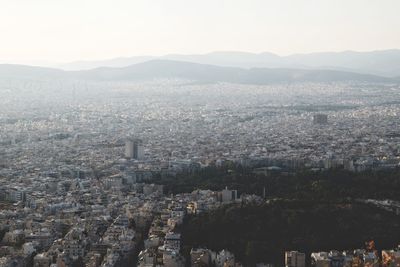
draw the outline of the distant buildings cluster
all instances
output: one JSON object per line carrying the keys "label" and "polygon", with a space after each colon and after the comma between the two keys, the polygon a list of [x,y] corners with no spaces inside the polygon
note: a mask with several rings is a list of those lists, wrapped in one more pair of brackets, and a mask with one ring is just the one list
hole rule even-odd
{"label": "distant buildings cluster", "polygon": [[[256,196],[238,196],[237,191],[226,188],[222,191],[198,190],[191,193],[165,196],[161,185],[138,183],[129,178],[118,175],[111,175],[98,180],[92,174],[79,172],[79,176],[61,179],[57,177],[38,177],[29,181],[25,180],[25,186],[14,186],[2,187],[0,218],[0,233],[5,233],[0,242],[0,266],[5,267],[23,266],[46,267],[56,267],[79,266],[104,267],[131,266],[137,262],[138,266],[185,266],[186,260],[181,253],[181,234],[175,230],[187,214],[199,214],[226,204],[258,200],[262,200]],[[215,257],[220,261],[226,261],[230,256],[223,251]],[[144,249],[140,250],[138,245],[144,241]]]}
{"label": "distant buildings cluster", "polygon": [[[336,251],[322,252],[315,252],[311,253],[311,266],[316,267],[387,267],[393,267],[400,266],[400,250],[396,249],[386,250],[382,250],[380,258],[376,250],[357,249],[353,251],[343,252]],[[285,267],[306,267],[306,254],[296,251],[287,251],[285,254]]]}
{"label": "distant buildings cluster", "polygon": [[[360,171],[398,168],[400,160],[400,126],[398,117],[400,113],[398,88],[391,85],[378,85],[380,90],[368,84],[336,83],[325,84],[307,83],[262,86],[226,84],[210,84],[204,85],[172,82],[137,84],[126,83],[106,84],[43,83],[32,81],[2,84],[0,92],[0,230],[2,237],[0,251],[0,266],[63,267],[82,264],[89,267],[110,267],[136,264],[133,255],[138,255],[138,266],[182,266],[181,237],[175,229],[187,214],[199,214],[228,203],[263,200],[256,196],[239,196],[235,190],[225,189],[219,192],[204,190],[170,196],[163,195],[163,185],[145,184],[153,177],[195,172],[205,167],[238,164],[245,166],[263,166],[254,172],[272,176],[277,172],[289,175],[299,169],[321,170],[342,168],[352,171]],[[225,250],[218,252],[193,248],[191,262],[195,266],[206,264],[221,266],[239,265],[232,254]],[[351,255],[328,253],[314,254],[316,261],[322,262]],[[302,264],[302,254],[294,253],[286,255],[291,264]],[[398,208],[398,203],[377,203],[373,203],[388,209]],[[363,252],[358,257],[369,264],[371,255]],[[397,252],[386,251],[385,258],[396,258]],[[144,250],[138,246],[144,241]]]}

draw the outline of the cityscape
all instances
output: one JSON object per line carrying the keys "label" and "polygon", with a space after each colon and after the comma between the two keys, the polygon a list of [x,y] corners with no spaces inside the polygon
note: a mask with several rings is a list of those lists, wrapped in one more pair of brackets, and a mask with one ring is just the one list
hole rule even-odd
{"label": "cityscape", "polygon": [[[115,84],[103,89],[102,95],[95,95],[99,87],[91,84],[76,85],[76,94],[82,89],[91,101],[72,97],[62,105],[56,99],[32,99],[35,83],[25,83],[21,89],[21,100],[27,104],[13,106],[7,95],[7,90],[2,90],[2,160],[0,196],[2,200],[1,223],[3,235],[2,264],[26,264],[30,261],[33,266],[70,266],[79,259],[86,266],[117,266],[137,261],[138,266],[185,266],[185,257],[180,253],[181,237],[176,230],[186,217],[236,203],[264,202],[270,198],[268,191],[258,195],[229,188],[218,191],[204,189],[170,195],[163,189],[163,185],[152,183],[154,177],[192,173],[211,166],[222,168],[228,163],[252,168],[254,172],[267,176],[277,172],[292,174],[305,169],[315,172],[343,169],[352,172],[397,170],[400,158],[399,114],[400,86],[395,84],[311,83],[288,85],[247,86],[235,84],[194,85],[175,81],[164,81],[139,84]],[[372,251],[354,248],[354,254],[342,254],[337,251],[312,253],[317,266],[349,266],[355,259],[376,265],[381,256]],[[191,248],[190,257],[192,266],[236,266],[235,255],[227,250],[215,251],[205,248]],[[281,257],[291,266],[304,266],[305,256],[300,252],[288,252]],[[396,248],[382,251],[386,258],[400,259]],[[343,265],[320,265],[331,261],[344,262]],[[11,89],[12,84],[4,86]]]}
{"label": "cityscape", "polygon": [[0,267],[325,267],[400,267],[400,42],[398,2],[388,1],[366,3],[359,0],[310,2],[305,0],[280,2],[275,0],[185,2],[181,0],[161,1],[117,0],[115,5],[105,1],[88,0],[85,4],[61,0],[58,6],[43,0],[33,3],[4,3],[0,13],[0,28],[4,34],[4,46],[0,50]]}

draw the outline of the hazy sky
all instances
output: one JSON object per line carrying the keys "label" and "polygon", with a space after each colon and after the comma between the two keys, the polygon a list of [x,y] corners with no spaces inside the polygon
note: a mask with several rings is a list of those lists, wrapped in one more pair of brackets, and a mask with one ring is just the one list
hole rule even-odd
{"label": "hazy sky", "polygon": [[37,60],[61,62],[85,59],[101,59],[122,56],[147,55],[161,55],[171,53],[205,53],[213,51],[230,50],[257,52],[268,51],[283,55],[302,52],[354,50],[361,51],[396,48],[400,48],[400,0],[164,0],[0,0],[0,62],[31,62]]}

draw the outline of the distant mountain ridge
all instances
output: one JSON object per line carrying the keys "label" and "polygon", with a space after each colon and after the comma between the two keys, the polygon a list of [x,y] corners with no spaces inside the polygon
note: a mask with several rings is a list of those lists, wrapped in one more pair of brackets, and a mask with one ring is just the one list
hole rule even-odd
{"label": "distant mountain ridge", "polygon": [[228,67],[249,68],[279,68],[302,69],[324,69],[346,71],[362,73],[390,77],[400,76],[400,49],[393,49],[391,50],[385,50],[366,52],[345,51],[341,52],[323,52],[304,54],[295,54],[287,56],[279,56],[269,52],[259,53],[238,52],[232,51],[213,52],[208,54],[186,55],[172,54],[160,57],[154,57],[150,56],[144,57],[129,57],[98,61],[88,61],[74,62],[56,66],[66,70],[85,70],[100,67],[126,67],[131,65],[156,59],[161,60],[166,60],[183,61],[195,63]]}
{"label": "distant mountain ridge", "polygon": [[188,62],[167,60],[152,60],[121,68],[114,68],[106,67],[89,70],[79,71],[69,71],[47,68],[18,65],[0,65],[0,79],[37,79],[35,80],[63,79],[87,81],[145,81],[159,79],[180,79],[201,82],[222,82],[246,84],[266,84],[288,82],[345,82],[349,81],[368,82],[387,82],[398,83],[400,79],[351,72],[332,70],[295,69],[283,68],[254,68],[248,69],[233,67],[226,67]]}
{"label": "distant mountain ridge", "polygon": [[264,84],[286,82],[304,82],[308,81],[321,82],[348,81],[387,82],[394,81],[390,78],[372,75],[330,70],[314,70],[294,69],[272,68],[257,68],[247,69],[232,67],[225,67],[181,61],[165,60],[153,60],[137,64],[123,68],[101,68],[79,72],[79,77],[91,80],[120,80],[125,81],[150,80],[163,78],[170,79],[177,78],[205,82],[223,82],[251,84]]}

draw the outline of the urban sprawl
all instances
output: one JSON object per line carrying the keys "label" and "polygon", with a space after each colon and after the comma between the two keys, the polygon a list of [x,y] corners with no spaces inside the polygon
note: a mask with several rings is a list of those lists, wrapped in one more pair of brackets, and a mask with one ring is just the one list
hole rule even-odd
{"label": "urban sprawl", "polygon": [[[269,195],[260,196],[237,192],[235,188],[226,188],[220,191],[196,190],[190,193],[166,194],[163,185],[151,183],[154,177],[192,173],[210,166],[220,167],[232,164],[254,168],[254,172],[267,175],[272,171],[288,175],[304,169],[318,171],[342,169],[354,172],[397,169],[400,162],[400,94],[398,85],[357,83],[303,83],[270,85],[196,84],[189,81],[162,81],[143,83],[87,83],[70,81],[62,83],[51,81],[7,81],[0,84],[0,231],[0,266],[62,267],[67,266],[107,267],[120,266],[243,266],[229,250],[213,251],[207,248],[192,247],[189,259],[182,254],[181,234],[177,229],[188,215],[193,216],[228,205],[240,205],[244,203],[267,203]],[[306,256],[311,258],[312,266],[400,266],[400,249],[386,248],[378,252],[371,240],[365,247],[341,252],[336,249],[304,255],[300,250],[281,253],[287,267],[306,266]],[[367,200],[384,208],[385,202]],[[272,266],[267,261],[256,266]]]}

